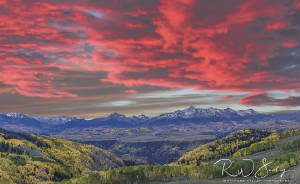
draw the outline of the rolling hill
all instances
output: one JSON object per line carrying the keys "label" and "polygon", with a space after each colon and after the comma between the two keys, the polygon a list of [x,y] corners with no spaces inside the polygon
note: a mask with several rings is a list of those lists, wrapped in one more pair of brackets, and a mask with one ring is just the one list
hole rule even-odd
{"label": "rolling hill", "polygon": [[[224,179],[232,180],[232,184],[235,180],[242,182],[248,182],[250,181],[263,183],[270,178],[275,183],[280,183],[283,178],[285,183],[295,182],[299,182],[300,178],[285,178],[293,175],[286,174],[295,171],[299,171],[300,147],[300,129],[292,130],[279,133],[273,133],[266,131],[247,129],[235,132],[230,135],[223,138],[201,146],[186,154],[177,161],[168,165],[147,165],[124,167],[114,169],[107,171],[103,171],[84,176],[62,181],[61,184],[73,184],[86,183],[95,184],[100,183],[104,184],[117,183],[171,183],[175,184],[186,183],[224,183]],[[222,174],[222,165],[218,165],[217,159],[231,159],[233,163],[228,170],[229,173],[237,174],[237,178],[229,176],[227,173]],[[254,164],[254,172],[252,172],[252,166],[250,161],[243,158],[252,159]],[[261,159],[266,158],[269,164],[265,166]],[[221,149],[225,147],[230,147],[231,144],[233,149]],[[244,177],[241,172],[241,168],[244,170],[243,174],[248,176]],[[214,151],[215,156],[208,153]],[[236,154],[241,152],[246,154]],[[184,158],[186,161],[182,162]]]}
{"label": "rolling hill", "polygon": [[235,132],[221,139],[205,144],[204,144],[185,154],[180,158],[179,158],[177,163],[181,165],[200,165],[204,161],[209,161],[227,157],[237,158],[240,157],[253,154],[259,152],[272,149],[280,140],[285,138],[300,135],[300,129],[291,130],[279,133],[272,133],[264,130],[250,129],[244,129]]}
{"label": "rolling hill", "polygon": [[123,161],[113,154],[100,148],[91,145],[87,145],[76,143],[66,140],[46,136],[12,132],[4,129],[0,129],[0,182],[32,184],[37,183],[48,183],[50,182],[59,181],[81,175],[90,173],[94,171],[99,171],[117,167],[124,165]]}

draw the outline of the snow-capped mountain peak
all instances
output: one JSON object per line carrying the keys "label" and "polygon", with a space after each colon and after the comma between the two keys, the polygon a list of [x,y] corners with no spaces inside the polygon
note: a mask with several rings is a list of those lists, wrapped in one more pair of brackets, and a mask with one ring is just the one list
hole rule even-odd
{"label": "snow-capped mountain peak", "polygon": [[8,117],[15,118],[16,119],[20,119],[30,117],[26,114],[24,113],[20,113],[12,112],[14,113],[10,113],[4,114]]}
{"label": "snow-capped mountain peak", "polygon": [[184,118],[182,119],[199,118],[223,118],[228,119],[236,117],[241,117],[250,115],[254,115],[258,114],[253,110],[251,109],[247,110],[244,110],[236,111],[230,108],[222,109],[212,108],[205,108],[207,109],[192,107],[194,106],[191,106],[187,108],[182,110],[178,110],[173,112],[163,114],[158,117],[161,119],[165,119],[163,118],[169,119]]}
{"label": "snow-capped mountain peak", "polygon": [[41,122],[51,124],[63,124],[73,120],[79,119],[83,119],[84,118],[76,117],[70,117],[62,115],[61,116],[53,117],[37,116],[31,117]]}
{"label": "snow-capped mountain peak", "polygon": [[257,112],[252,109],[249,109],[245,110],[240,110],[236,112],[241,116],[254,115],[259,114]]}
{"label": "snow-capped mountain peak", "polygon": [[127,117],[125,115],[114,112],[114,113],[111,114],[107,117],[111,119],[116,119],[121,120],[119,119],[124,119]]}
{"label": "snow-capped mountain peak", "polygon": [[136,117],[143,120],[146,120],[150,118],[144,115],[145,114],[141,114]]}
{"label": "snow-capped mountain peak", "polygon": [[144,115],[145,114],[142,114],[135,116],[136,115],[129,117],[128,118],[134,121],[135,122],[144,122],[150,119],[150,118]]}
{"label": "snow-capped mountain peak", "polygon": [[191,106],[187,108],[182,111],[186,111],[193,112],[197,110],[198,109],[193,106]]}

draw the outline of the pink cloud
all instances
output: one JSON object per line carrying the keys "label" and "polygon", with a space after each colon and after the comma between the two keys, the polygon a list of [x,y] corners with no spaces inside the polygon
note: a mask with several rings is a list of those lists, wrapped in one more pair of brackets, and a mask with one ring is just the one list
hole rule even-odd
{"label": "pink cloud", "polygon": [[282,41],[281,46],[288,48],[292,48],[296,46],[298,44],[294,42],[283,42]]}
{"label": "pink cloud", "polygon": [[[162,0],[157,3],[153,1],[124,1],[127,6],[116,3],[100,1],[78,1],[74,4],[67,1],[29,1],[16,7],[12,1],[1,2],[7,13],[0,12],[0,77],[0,82],[13,87],[15,92],[25,96],[52,97],[76,96],[77,95],[64,89],[62,84],[57,82],[55,71],[48,70],[48,66],[56,65],[58,69],[78,67],[86,71],[103,71],[107,73],[106,77],[99,81],[128,86],[150,85],[174,88],[192,88],[200,90],[257,91],[266,91],[272,89],[286,90],[299,86],[296,68],[283,73],[282,68],[288,68],[292,63],[277,62],[278,58],[293,57],[278,49],[293,49],[300,42],[288,32],[299,32],[299,25],[295,25],[287,17],[300,6],[281,2],[283,1],[252,0],[221,2],[186,0],[178,0],[174,1]],[[290,62],[296,60],[292,58],[283,58]],[[133,89],[124,92],[132,93]]]}
{"label": "pink cloud", "polygon": [[268,31],[281,29],[285,27],[286,27],[287,24],[285,22],[281,21],[282,22],[278,22],[268,23],[266,26],[266,30],[268,30]]}

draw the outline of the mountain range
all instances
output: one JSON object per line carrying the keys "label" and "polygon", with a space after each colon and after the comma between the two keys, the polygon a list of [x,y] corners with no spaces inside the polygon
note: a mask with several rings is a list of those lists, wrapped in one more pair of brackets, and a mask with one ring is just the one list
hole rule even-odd
{"label": "mountain range", "polygon": [[286,114],[262,114],[257,112],[252,109],[244,110],[239,110],[237,111],[229,108],[223,109],[210,108],[204,109],[191,106],[185,109],[163,114],[153,117],[148,117],[142,114],[137,116],[132,116],[128,117],[118,113],[113,113],[106,117],[98,118],[87,120],[83,118],[77,117],[57,116],[59,117],[30,116],[23,113],[0,113],[0,127],[15,131],[35,133],[43,133],[45,134],[77,129],[79,130],[89,128],[128,128],[147,127],[171,125],[180,125],[188,123],[197,124],[204,124],[210,122],[223,122],[242,121],[246,120],[256,121],[268,118],[272,118],[279,123],[283,119],[285,120],[290,119],[299,120],[300,113],[298,112]]}

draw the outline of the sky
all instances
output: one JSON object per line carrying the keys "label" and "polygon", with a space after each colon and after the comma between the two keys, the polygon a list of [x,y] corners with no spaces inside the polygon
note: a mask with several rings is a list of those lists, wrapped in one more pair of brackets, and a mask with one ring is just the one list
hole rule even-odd
{"label": "sky", "polygon": [[193,105],[200,108],[214,107],[219,108],[247,109],[251,108],[257,111],[268,113],[299,110],[300,103],[299,38],[299,1],[291,0],[88,0],[0,0],[0,113],[22,112],[32,115],[56,116],[61,115],[78,116],[89,118],[104,116],[116,111],[125,115],[142,114],[152,116]]}

